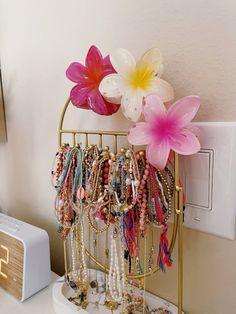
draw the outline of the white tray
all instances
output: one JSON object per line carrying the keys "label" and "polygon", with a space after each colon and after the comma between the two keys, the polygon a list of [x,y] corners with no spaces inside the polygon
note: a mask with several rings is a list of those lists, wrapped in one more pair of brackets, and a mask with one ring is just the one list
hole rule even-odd
{"label": "white tray", "polygon": [[[53,289],[53,304],[54,310],[56,314],[71,314],[75,313],[80,314],[111,314],[111,311],[104,306],[97,307],[93,304],[89,304],[86,310],[80,309],[75,305],[68,300],[68,298],[74,295],[74,290],[69,287],[64,281],[64,277],[60,277],[54,284]],[[149,309],[158,308],[160,307],[169,310],[173,314],[177,314],[178,310],[176,306],[148,292],[145,292],[145,301],[149,308]],[[97,276],[99,277],[97,279],[99,283],[99,280],[105,275],[101,272],[97,271],[97,275],[91,268],[90,272],[91,280]],[[88,299],[91,301],[97,301],[97,297],[89,293]],[[121,314],[121,307],[117,308],[119,309],[113,311],[114,314]],[[99,301],[102,303],[102,300]]]}

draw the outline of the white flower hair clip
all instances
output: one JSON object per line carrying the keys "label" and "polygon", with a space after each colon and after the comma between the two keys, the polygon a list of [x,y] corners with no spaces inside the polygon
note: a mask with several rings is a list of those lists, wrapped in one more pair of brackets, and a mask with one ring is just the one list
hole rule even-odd
{"label": "white flower hair clip", "polygon": [[99,91],[106,100],[114,104],[120,104],[125,117],[135,122],[139,120],[142,114],[143,104],[144,97],[151,93],[156,93],[161,98],[163,102],[167,102],[173,100],[174,96],[174,92],[172,87],[169,83],[162,79],[160,77],[163,71],[162,57],[159,49],[153,48],[145,52],[137,62],[130,52],[123,48],[119,48],[110,55],[110,60],[113,67],[117,73],[109,74],[103,78],[99,86]]}

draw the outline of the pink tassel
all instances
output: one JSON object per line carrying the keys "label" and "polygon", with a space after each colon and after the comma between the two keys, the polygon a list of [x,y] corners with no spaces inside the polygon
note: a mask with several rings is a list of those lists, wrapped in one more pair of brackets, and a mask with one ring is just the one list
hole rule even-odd
{"label": "pink tassel", "polygon": [[134,215],[134,214],[133,210],[129,210],[126,215],[125,218],[125,223],[126,229],[125,227],[126,233],[126,239],[128,243],[129,249],[129,255],[132,256],[135,251],[137,247],[135,230]]}
{"label": "pink tassel", "polygon": [[157,185],[156,184],[155,177],[155,173],[156,169],[151,165],[150,166],[150,175],[151,185],[153,192],[153,196],[155,203],[156,212],[159,222],[162,224],[163,228],[160,235],[159,252],[158,251],[157,263],[160,268],[164,273],[165,269],[165,266],[170,267],[172,266],[172,261],[171,254],[170,254],[168,242],[167,235],[168,226],[164,221],[162,210],[159,204],[158,197],[159,189]]}

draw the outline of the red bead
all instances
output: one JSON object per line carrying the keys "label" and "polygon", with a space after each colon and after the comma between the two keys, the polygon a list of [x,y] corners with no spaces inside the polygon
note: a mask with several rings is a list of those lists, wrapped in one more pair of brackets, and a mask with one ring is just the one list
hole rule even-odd
{"label": "red bead", "polygon": [[104,167],[103,172],[105,173],[109,173],[109,168],[108,167]]}
{"label": "red bead", "polygon": [[108,177],[108,174],[107,173],[103,173],[102,177],[105,179],[109,178]]}

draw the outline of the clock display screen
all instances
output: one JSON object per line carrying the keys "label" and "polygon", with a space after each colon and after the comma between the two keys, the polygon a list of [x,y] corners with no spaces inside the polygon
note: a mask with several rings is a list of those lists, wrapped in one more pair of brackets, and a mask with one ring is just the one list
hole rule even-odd
{"label": "clock display screen", "polygon": [[[7,278],[9,277],[2,271],[2,264],[8,265],[9,261],[9,251],[8,247],[4,246],[5,245],[0,244],[0,249],[1,249],[5,251],[6,257],[5,259],[3,258],[0,258],[0,276],[4,276],[2,277]],[[0,256],[1,257],[1,253]]]}

